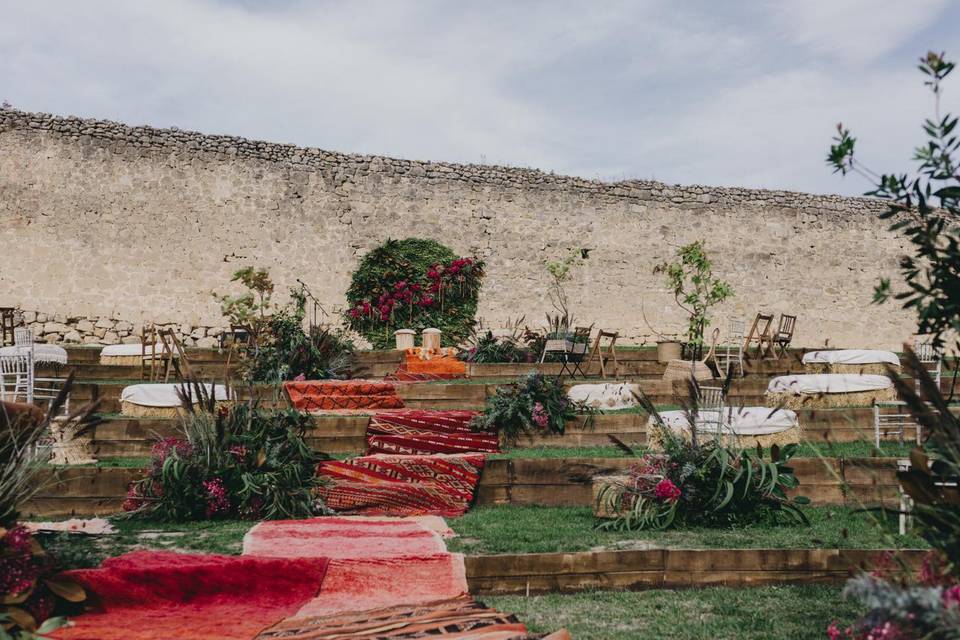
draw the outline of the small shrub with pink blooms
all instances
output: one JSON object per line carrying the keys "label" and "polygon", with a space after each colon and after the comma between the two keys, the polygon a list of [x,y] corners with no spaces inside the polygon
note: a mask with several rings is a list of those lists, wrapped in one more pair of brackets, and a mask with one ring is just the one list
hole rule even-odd
{"label": "small shrub with pink blooms", "polygon": [[279,518],[302,518],[325,513],[325,508],[315,491],[322,481],[316,476],[315,467],[326,456],[314,452],[303,439],[310,418],[295,411],[261,411],[251,402],[215,412],[202,411],[188,414],[183,420],[184,437],[163,439],[154,446],[151,464],[144,478],[131,485],[123,508],[135,516],[174,521],[232,518],[268,519]]}
{"label": "small shrub with pink blooms", "polygon": [[473,419],[472,428],[478,431],[491,431],[499,433],[506,444],[514,444],[522,437],[531,437],[536,435],[563,434],[568,421],[580,419],[588,426],[592,424],[594,410],[581,403],[571,401],[567,396],[565,386],[559,378],[545,376],[539,373],[532,373],[511,385],[499,385],[495,395],[487,400],[484,412]]}

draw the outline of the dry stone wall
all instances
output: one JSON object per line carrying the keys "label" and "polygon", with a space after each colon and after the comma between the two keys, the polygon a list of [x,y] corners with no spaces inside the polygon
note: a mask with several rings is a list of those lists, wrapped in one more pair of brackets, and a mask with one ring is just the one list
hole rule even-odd
{"label": "dry stone wall", "polygon": [[478,314],[494,328],[523,314],[528,325],[540,325],[550,306],[544,261],[560,258],[571,247],[590,248],[589,259],[576,271],[567,291],[578,322],[619,330],[625,342],[640,343],[684,331],[684,316],[652,268],[686,242],[704,238],[718,274],[731,281],[737,295],[716,314],[721,328],[729,317],[750,318],[758,310],[798,314],[797,344],[809,346],[897,347],[913,328],[912,316],[892,306],[870,307],[872,288],[881,276],[893,276],[905,243],[876,218],[883,205],[867,199],[748,189],[669,185],[647,181],[608,183],[517,168],[438,163],[346,154],[240,138],[0,109],[0,306],[17,306],[79,321],[107,318],[133,325],[149,322],[180,325],[215,334],[222,321],[211,292],[232,292],[228,280],[235,269],[250,264],[268,268],[281,289],[303,279],[332,315],[339,309],[359,256],[388,238],[433,237],[461,253],[482,256],[489,264]]}

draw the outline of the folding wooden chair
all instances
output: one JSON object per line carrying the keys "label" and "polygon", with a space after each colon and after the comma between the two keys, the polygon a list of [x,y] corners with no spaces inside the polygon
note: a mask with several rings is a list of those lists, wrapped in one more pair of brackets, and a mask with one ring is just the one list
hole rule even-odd
{"label": "folding wooden chair", "polygon": [[762,358],[765,352],[772,350],[771,326],[773,321],[773,314],[758,313],[755,318],[744,340],[743,347],[743,353],[747,358],[751,357],[749,352],[751,345],[756,344],[756,350],[755,357]]}
{"label": "folding wooden chair", "polygon": [[[781,314],[780,317],[778,327],[771,340],[771,351],[778,361],[786,353],[793,338],[797,317],[793,315]],[[779,346],[779,351],[776,350]]]}
{"label": "folding wooden chair", "polygon": [[[615,344],[618,337],[618,332],[610,332],[603,330],[599,330],[584,369],[588,371],[595,357],[599,360],[601,375],[604,379],[607,377],[605,369],[605,360],[608,361],[612,357],[614,363],[613,376],[617,378],[619,369],[619,364],[615,348]],[[601,349],[601,340],[608,337],[611,341],[606,345],[606,349]]]}

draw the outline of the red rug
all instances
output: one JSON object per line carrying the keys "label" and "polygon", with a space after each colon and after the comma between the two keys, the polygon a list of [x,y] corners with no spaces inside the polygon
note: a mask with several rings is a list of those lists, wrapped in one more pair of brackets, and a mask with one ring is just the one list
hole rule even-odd
{"label": "red rug", "polygon": [[471,411],[458,410],[442,411],[412,410],[380,412],[372,417],[367,428],[367,454],[429,455],[439,453],[466,453],[477,452],[494,453],[499,452],[499,439],[496,433],[472,431],[470,421],[478,413]]}
{"label": "red rug", "polygon": [[358,380],[329,380],[325,381],[288,381],[283,384],[293,406],[297,409],[304,412],[335,410],[366,410],[395,409],[404,407],[403,402],[396,392],[395,385],[389,382]]}
{"label": "red rug", "polygon": [[391,606],[401,603],[416,604],[457,596],[468,591],[462,555],[448,553],[438,533],[424,522],[415,520],[331,517],[297,521],[270,521],[257,524],[245,536],[243,553],[266,557],[297,558],[319,556],[332,558],[320,593],[297,612],[297,617],[322,615]]}
{"label": "red rug", "polygon": [[440,534],[415,519],[382,519],[332,516],[302,520],[265,521],[257,524],[245,535],[243,543],[243,555],[270,557],[310,557],[318,555],[331,559],[375,558],[446,553],[446,547]]}
{"label": "red rug", "polygon": [[76,626],[58,631],[51,635],[59,639],[82,640],[167,640],[174,638],[197,640],[247,640],[298,610],[318,593],[329,564],[326,558],[313,556],[295,559],[227,556],[138,551],[105,560],[100,569],[68,571],[91,595],[91,612],[72,618]]}
{"label": "red rug", "polygon": [[341,461],[321,462],[317,473],[330,479],[332,484],[319,490],[320,495],[328,506],[338,512],[348,514],[391,515],[424,515],[459,516],[466,512],[473,498],[484,463],[484,454],[470,454],[456,455],[439,454],[423,456],[379,455],[359,457]]}

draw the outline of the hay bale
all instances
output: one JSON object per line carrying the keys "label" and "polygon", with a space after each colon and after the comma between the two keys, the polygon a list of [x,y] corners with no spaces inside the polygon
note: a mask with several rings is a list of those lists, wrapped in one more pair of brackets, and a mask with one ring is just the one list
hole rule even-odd
{"label": "hay bale", "polygon": [[594,476],[591,481],[592,499],[592,507],[594,516],[598,518],[611,519],[619,517],[619,513],[613,509],[608,500],[600,500],[601,494],[605,487],[626,487],[630,482],[630,476],[622,475],[608,475]]}
{"label": "hay bale", "polygon": [[127,367],[140,366],[141,362],[151,359],[140,356],[105,356],[101,355],[99,361],[101,365],[112,366],[125,366]]}
{"label": "hay bale", "polygon": [[[121,414],[125,416],[134,417],[175,418],[185,414],[183,407],[158,407],[135,404],[131,402],[121,400]],[[193,406],[197,407],[198,403]]]}
{"label": "hay bale", "polygon": [[[787,444],[801,443],[803,435],[802,425],[797,426],[783,431],[771,434],[760,434],[756,435],[748,434],[741,435],[727,432],[720,435],[721,444],[728,446],[732,445],[744,448],[754,448],[759,444],[763,449],[776,445],[781,447]],[[657,430],[653,430],[648,436],[648,445],[651,450],[658,451],[663,449],[662,441]],[[715,439],[717,434],[700,432],[697,439],[702,442]],[[691,435],[689,429],[684,429],[680,435],[687,441],[691,441]]]}
{"label": "hay bale", "polygon": [[765,392],[765,399],[767,406],[794,409],[824,409],[851,406],[870,406],[876,402],[888,402],[897,400],[896,389],[892,386],[884,389],[845,393],[825,393],[813,394],[777,393]]}
{"label": "hay bale", "polygon": [[[827,374],[831,373],[844,374],[883,375],[888,375],[887,365],[883,363],[863,364],[840,364],[818,363],[804,364],[804,371],[813,374]],[[899,371],[899,366],[895,368]]]}

